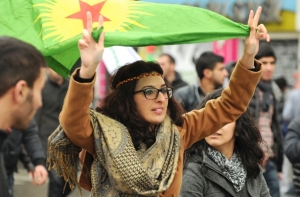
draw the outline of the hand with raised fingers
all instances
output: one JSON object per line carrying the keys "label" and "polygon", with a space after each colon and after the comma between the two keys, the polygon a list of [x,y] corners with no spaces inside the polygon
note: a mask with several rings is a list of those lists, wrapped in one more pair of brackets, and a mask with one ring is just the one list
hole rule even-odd
{"label": "hand with raised fingers", "polygon": [[263,24],[258,25],[259,19],[262,11],[262,7],[259,6],[254,16],[254,10],[250,10],[248,21],[248,25],[250,28],[250,32],[249,36],[245,40],[245,45],[243,57],[241,59],[241,64],[246,67],[249,68],[253,68],[253,64],[254,58],[257,53],[259,49],[259,43],[261,39],[265,39],[268,43],[270,41],[270,37],[267,31],[267,30]]}
{"label": "hand with raised fingers", "polygon": [[[82,39],[80,39],[78,43],[78,47],[80,51],[81,61],[82,63],[80,71],[80,77],[83,78],[88,79],[93,77],[95,73],[97,67],[102,59],[103,54],[104,50],[104,37],[105,33],[103,31],[101,34],[97,43],[93,38],[91,34],[93,30],[93,27],[92,16],[90,12],[87,12],[87,29],[84,29],[82,35]],[[98,30],[102,27],[103,23],[103,17],[99,16]]]}

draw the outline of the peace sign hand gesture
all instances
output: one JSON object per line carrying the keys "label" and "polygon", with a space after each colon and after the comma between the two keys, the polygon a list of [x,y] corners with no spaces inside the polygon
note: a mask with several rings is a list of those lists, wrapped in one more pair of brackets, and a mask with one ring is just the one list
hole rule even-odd
{"label": "peace sign hand gesture", "polygon": [[[90,12],[87,12],[87,29],[84,29],[82,34],[82,38],[78,42],[78,47],[80,51],[81,61],[82,63],[80,71],[80,77],[83,78],[88,79],[93,77],[95,73],[96,69],[102,58],[104,50],[104,37],[105,33],[103,31],[101,34],[97,43],[93,38],[91,34],[93,30],[92,21],[92,16]],[[103,17],[99,15],[99,20],[98,29],[102,28],[103,22]]]}
{"label": "peace sign hand gesture", "polygon": [[249,69],[253,68],[254,60],[254,58],[257,53],[259,49],[259,45],[260,39],[264,39],[268,42],[270,41],[270,37],[268,33],[267,34],[267,30],[263,24],[258,25],[258,22],[261,14],[262,8],[259,6],[255,14],[255,16],[253,10],[250,11],[248,20],[248,24],[250,28],[250,32],[249,37],[246,38],[245,43],[244,53],[241,59],[241,64],[245,67]]}

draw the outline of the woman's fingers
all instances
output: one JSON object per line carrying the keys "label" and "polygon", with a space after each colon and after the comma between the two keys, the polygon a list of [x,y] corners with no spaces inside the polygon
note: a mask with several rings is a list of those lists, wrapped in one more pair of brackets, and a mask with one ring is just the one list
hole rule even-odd
{"label": "woman's fingers", "polygon": [[257,38],[255,39],[259,40],[263,38],[268,42],[270,41],[270,37],[269,34],[264,35],[263,33],[259,33],[258,35],[257,33]]}
{"label": "woman's fingers", "polygon": [[250,26],[252,26],[254,13],[253,10],[250,10],[250,11],[248,19],[248,26],[252,27]]}
{"label": "woman's fingers", "polygon": [[[104,30],[99,37],[98,41],[98,45],[99,44],[102,46],[104,46],[104,39],[105,35]],[[98,31],[103,25],[103,16],[101,15],[99,15],[98,26]]]}
{"label": "woman's fingers", "polygon": [[[82,35],[82,39],[79,40],[78,45],[80,49],[83,49],[89,46],[93,39],[91,35],[91,34],[93,30],[93,23],[92,16],[90,12],[88,12],[86,13],[87,21],[87,25],[86,29],[83,30]],[[104,33],[103,31],[99,37],[98,44],[104,46]],[[100,15],[99,17],[98,24],[98,29],[100,29],[103,25],[103,16]]]}
{"label": "woman's fingers", "polygon": [[78,42],[78,46],[80,50],[81,50],[88,47],[88,44],[82,39],[81,38]]}
{"label": "woman's fingers", "polygon": [[254,11],[252,9],[249,14],[248,23],[249,28],[250,26],[250,35],[248,36],[253,37],[254,37],[256,32],[255,31],[255,27],[251,24],[253,24]]}
{"label": "woman's fingers", "polygon": [[86,27],[89,33],[91,33],[93,30],[92,22],[93,24],[92,20],[92,16],[90,12],[88,12],[86,13],[87,21],[87,27]]}
{"label": "woman's fingers", "polygon": [[269,42],[270,41],[270,37],[268,33],[267,34],[267,30],[266,27],[262,24],[260,24],[256,29],[257,33],[256,31],[256,39],[258,39],[258,40],[262,38],[263,38],[267,41]]}
{"label": "woman's fingers", "polygon": [[270,36],[271,35],[267,34],[266,41],[269,42],[270,42]]}
{"label": "woman's fingers", "polygon": [[248,25],[251,29],[251,31],[255,30],[256,26],[257,27],[259,19],[261,14],[262,8],[263,7],[259,6],[254,16],[254,11],[252,10],[250,11],[248,19]]}
{"label": "woman's fingers", "polygon": [[99,45],[103,47],[104,47],[104,42],[105,32],[103,31],[100,36],[98,42]]}
{"label": "woman's fingers", "polygon": [[252,24],[252,26],[256,27],[258,24],[262,10],[262,8],[263,7],[259,6],[255,14]]}
{"label": "woman's fingers", "polygon": [[88,45],[90,42],[90,38],[89,33],[87,29],[84,29],[82,33],[82,40],[81,38],[78,42],[78,46],[80,50],[85,48],[89,46]]}
{"label": "woman's fingers", "polygon": [[250,37],[255,38],[259,40],[259,39],[264,38],[268,41],[270,40],[270,38],[267,32],[267,30],[264,25],[258,25],[258,24],[262,10],[262,8],[263,7],[259,6],[255,14],[255,16],[253,10],[250,11],[248,21],[248,25],[250,28]]}
{"label": "woman's fingers", "polygon": [[82,39],[85,40],[85,41],[88,45],[91,41],[91,32],[90,32],[86,29],[84,29],[82,33]]}
{"label": "woman's fingers", "polygon": [[100,29],[103,25],[103,16],[101,15],[99,15],[98,24],[98,29]]}
{"label": "woman's fingers", "polygon": [[257,31],[261,32],[259,33],[263,33],[267,34],[267,30],[265,26],[263,24],[259,24],[261,25],[258,25],[256,29],[257,29]]}

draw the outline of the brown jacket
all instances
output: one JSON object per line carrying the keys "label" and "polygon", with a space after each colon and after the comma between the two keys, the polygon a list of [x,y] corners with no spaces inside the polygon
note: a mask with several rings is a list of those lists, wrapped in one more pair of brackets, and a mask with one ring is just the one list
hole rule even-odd
{"label": "brown jacket", "polygon": [[[184,117],[184,123],[182,127],[178,127],[182,141],[177,170],[173,182],[168,190],[160,195],[162,197],[166,197],[179,196],[182,181],[183,159],[184,151],[196,142],[212,134],[225,125],[234,121],[245,111],[254,93],[257,84],[261,76],[260,65],[256,68],[257,72],[249,70],[240,65],[236,66],[228,86],[223,92],[221,97],[215,100],[212,100],[207,103],[204,109],[192,111],[183,115]],[[92,155],[95,155],[94,142],[90,120],[89,109],[90,104],[93,98],[93,86],[95,82],[95,78],[92,83],[80,83],[74,80],[74,72],[70,81],[69,90],[66,96],[61,114],[60,115],[60,122],[67,136],[72,142],[86,151],[82,152],[81,157],[84,161],[85,166],[90,167],[92,160]],[[85,176],[86,173],[82,173],[78,184],[85,189],[91,190],[91,182],[90,177]],[[91,154],[86,154],[87,152]]]}

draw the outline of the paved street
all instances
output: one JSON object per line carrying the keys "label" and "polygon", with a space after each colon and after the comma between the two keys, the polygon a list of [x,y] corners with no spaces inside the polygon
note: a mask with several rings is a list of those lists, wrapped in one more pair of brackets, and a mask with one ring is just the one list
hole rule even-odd
{"label": "paved street", "polygon": [[[20,168],[18,174],[15,174],[15,197],[47,197],[47,187],[48,185],[46,184],[42,186],[33,186],[31,185],[31,181],[27,174],[26,170]],[[67,196],[70,197],[80,197],[80,194],[78,190],[74,190],[71,195]],[[82,197],[89,197],[89,193],[83,190]],[[297,196],[287,195],[282,195],[282,197],[295,197]]]}
{"label": "paved street", "polygon": [[[35,186],[31,185],[31,181],[27,174],[27,171],[24,169],[19,169],[19,173],[15,174],[15,193],[14,197],[47,197],[47,190],[48,184],[46,184],[42,186]],[[80,194],[78,190],[77,189],[73,191],[71,195],[67,196],[70,197],[80,197]],[[82,197],[89,197],[89,193],[83,190]]]}

